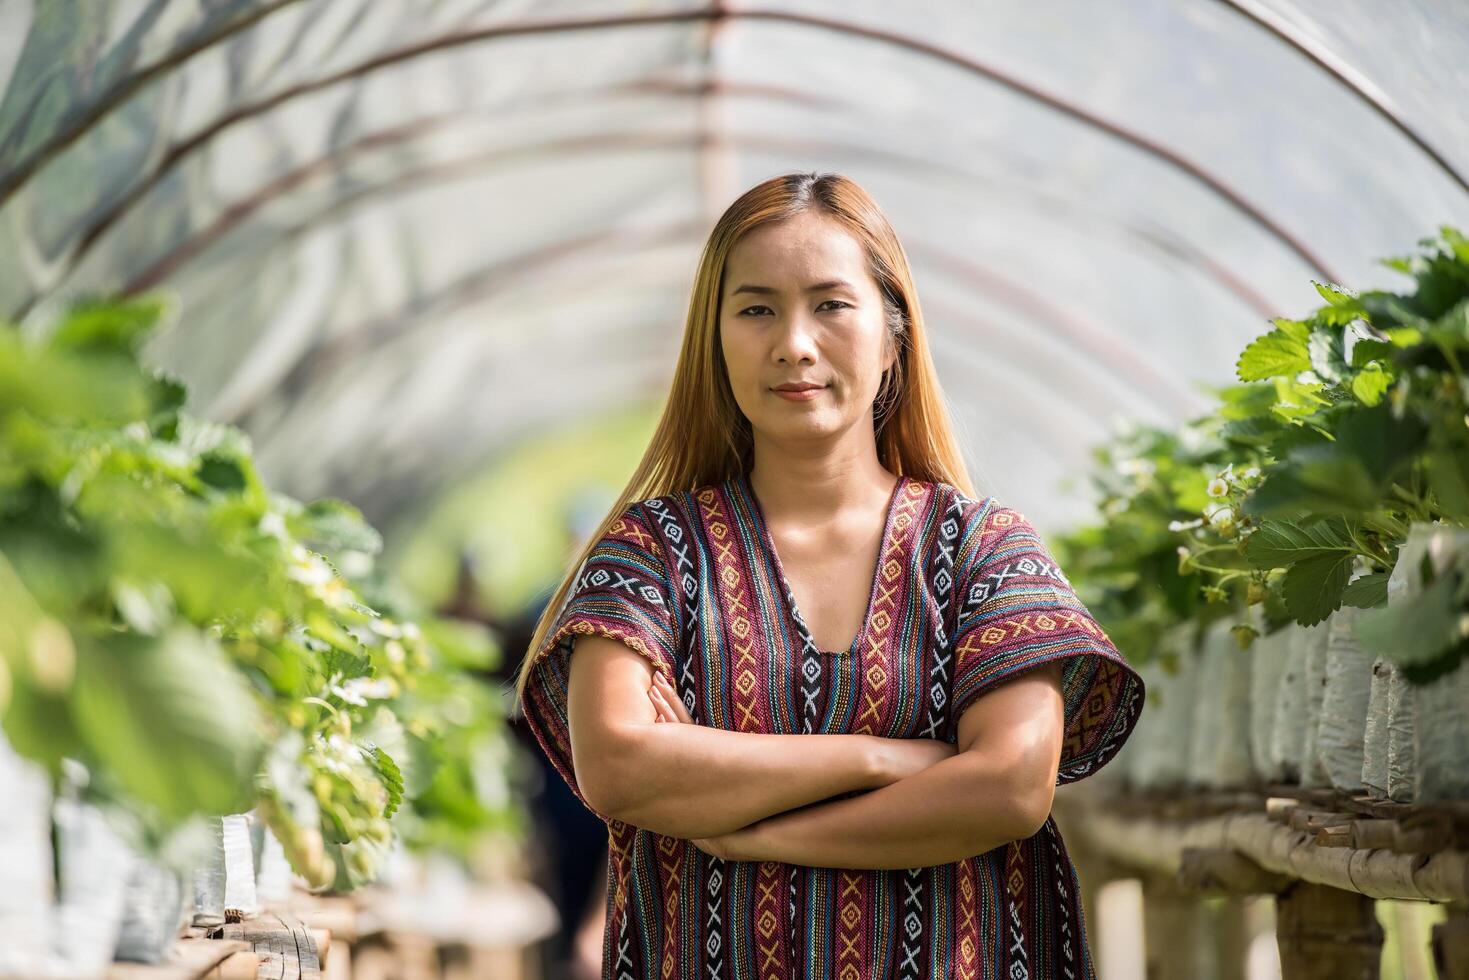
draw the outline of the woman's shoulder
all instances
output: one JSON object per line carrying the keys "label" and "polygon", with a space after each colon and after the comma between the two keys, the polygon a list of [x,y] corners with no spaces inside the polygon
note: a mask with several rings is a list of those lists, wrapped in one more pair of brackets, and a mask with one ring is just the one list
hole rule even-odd
{"label": "woman's shoulder", "polygon": [[992,495],[972,496],[959,487],[943,481],[920,481],[931,488],[936,506],[962,517],[961,526],[969,528],[977,521],[986,522],[1002,512],[1017,513]]}
{"label": "woman's shoulder", "polygon": [[972,496],[954,485],[940,481],[928,481],[934,492],[935,505],[954,521],[953,529],[965,554],[979,556],[986,554],[996,543],[1019,528],[1034,534],[1034,529],[1023,512],[1016,506],[992,494]]}

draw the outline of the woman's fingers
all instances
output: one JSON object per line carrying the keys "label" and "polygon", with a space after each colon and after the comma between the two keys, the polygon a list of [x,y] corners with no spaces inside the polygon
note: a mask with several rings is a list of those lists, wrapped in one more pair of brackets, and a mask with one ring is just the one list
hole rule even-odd
{"label": "woman's fingers", "polygon": [[661,690],[664,700],[675,713],[676,720],[682,723],[694,723],[691,716],[669,681],[660,674],[655,674],[655,686]]}
{"label": "woman's fingers", "polygon": [[686,713],[682,711],[682,705],[680,700],[664,678],[659,674],[655,674],[649,690],[650,698],[653,702],[661,720],[671,722],[683,722],[687,721]]}
{"label": "woman's fingers", "polygon": [[650,699],[654,706],[657,713],[656,722],[679,722],[679,718],[656,683],[649,690]]}

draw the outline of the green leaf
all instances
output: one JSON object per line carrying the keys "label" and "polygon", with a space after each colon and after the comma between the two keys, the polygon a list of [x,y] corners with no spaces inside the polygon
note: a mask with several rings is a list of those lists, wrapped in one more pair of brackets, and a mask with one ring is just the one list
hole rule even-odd
{"label": "green leaf", "polygon": [[1448,517],[1463,525],[1469,525],[1469,447],[1461,443],[1427,453],[1425,460],[1428,482],[1439,509]]}
{"label": "green leaf", "polygon": [[1304,560],[1354,554],[1354,548],[1345,523],[1338,518],[1332,518],[1304,527],[1287,520],[1264,521],[1246,543],[1245,556],[1251,567],[1262,569],[1283,568]]}
{"label": "green leaf", "polygon": [[374,671],[369,656],[352,652],[332,646],[329,646],[319,654],[323,673],[328,677],[339,675],[342,680],[373,676]]}
{"label": "green leaf", "polygon": [[1351,349],[1351,366],[1359,369],[1365,367],[1374,360],[1390,360],[1394,347],[1388,340],[1371,337],[1360,337],[1353,345]]}
{"label": "green leaf", "polygon": [[1260,417],[1269,417],[1271,409],[1277,399],[1274,387],[1268,384],[1251,383],[1235,385],[1214,389],[1215,394],[1220,400],[1220,405],[1216,413],[1219,418],[1225,420],[1235,420]]}
{"label": "green leaf", "polygon": [[1357,297],[1341,287],[1312,280],[1313,285],[1318,293],[1330,304],[1337,307],[1357,307],[1359,303]]}
{"label": "green leaf", "polygon": [[1341,605],[1343,593],[1350,577],[1354,555],[1350,553],[1338,554],[1322,554],[1296,561],[1287,571],[1282,584],[1282,593],[1287,609],[1301,626],[1312,626],[1321,622]]}
{"label": "green leaf", "polygon": [[157,296],[126,301],[88,299],[76,303],[64,314],[60,323],[49,338],[50,346],[59,350],[82,351],[102,350],[133,353],[156,325],[164,309],[163,300]]}
{"label": "green leaf", "polygon": [[78,666],[73,698],[77,724],[92,756],[103,763],[123,789],[169,818],[183,818],[195,813],[230,813],[249,808],[254,798],[253,776],[263,753],[263,723],[256,704],[240,673],[211,638],[187,626],[176,626],[159,640],[125,633],[79,639]]}
{"label": "green leaf", "polygon": [[375,555],[381,551],[382,541],[380,533],[365,521],[359,509],[347,502],[332,498],[321,498],[306,505],[298,511],[286,515],[287,527],[296,537],[321,551],[353,550]]}
{"label": "green leaf", "polygon": [[1357,514],[1372,508],[1379,498],[1371,476],[1354,459],[1346,458],[1332,446],[1313,446],[1295,450],[1287,461],[1272,468],[1267,478],[1245,502],[1243,509],[1247,515],[1285,517],[1300,514]]}
{"label": "green leaf", "polygon": [[1379,406],[1347,412],[1335,426],[1336,444],[1362,464],[1376,479],[1379,486],[1389,485],[1400,469],[1407,465],[1421,450],[1427,433],[1423,423],[1413,415],[1395,419],[1389,405]]}
{"label": "green leaf", "polygon": [[1280,434],[1284,427],[1280,420],[1272,416],[1259,416],[1259,417],[1240,419],[1229,421],[1220,427],[1220,436],[1228,441],[1257,446],[1268,446]]}
{"label": "green leaf", "polygon": [[1387,585],[1390,575],[1386,572],[1378,572],[1364,575],[1349,583],[1342,594],[1342,605],[1360,608],[1374,608],[1387,602]]}
{"label": "green leaf", "polygon": [[1307,347],[1308,327],[1295,321],[1287,321],[1282,318],[1275,321],[1278,325],[1289,324],[1258,338],[1245,349],[1236,363],[1236,375],[1242,381],[1258,381],[1276,377],[1291,377],[1312,367]]}
{"label": "green leaf", "polygon": [[377,745],[368,742],[366,747],[370,761],[388,793],[388,800],[383,813],[384,818],[391,818],[401,804],[404,797],[404,783],[401,771],[392,758]]}
{"label": "green leaf", "polygon": [[1351,379],[1351,390],[1359,401],[1368,406],[1376,406],[1387,391],[1391,378],[1378,361],[1370,361]]}
{"label": "green leaf", "polygon": [[1343,349],[1343,338],[1339,332],[1332,330],[1314,330],[1310,336],[1307,344],[1311,368],[1323,380],[1334,384],[1342,382],[1348,370]]}

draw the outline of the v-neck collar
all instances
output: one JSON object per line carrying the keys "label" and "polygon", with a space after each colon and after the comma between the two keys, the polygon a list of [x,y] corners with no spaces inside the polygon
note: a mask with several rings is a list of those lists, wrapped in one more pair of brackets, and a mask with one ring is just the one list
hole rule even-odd
{"label": "v-neck collar", "polygon": [[847,651],[821,651],[811,634],[797,606],[795,595],[785,574],[782,563],[760,503],[746,472],[742,472],[733,481],[745,498],[758,529],[761,543],[767,551],[785,594],[797,633],[805,648],[833,656],[844,656],[854,654],[868,633],[876,598],[883,559],[888,550],[896,505],[908,480],[905,475],[899,475],[887,503],[882,531],[872,573],[868,601],[858,631]]}

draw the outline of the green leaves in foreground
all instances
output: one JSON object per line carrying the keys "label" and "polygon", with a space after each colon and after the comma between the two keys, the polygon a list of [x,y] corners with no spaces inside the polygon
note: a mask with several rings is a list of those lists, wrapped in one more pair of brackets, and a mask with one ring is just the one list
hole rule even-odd
{"label": "green leaves in foreground", "polygon": [[[0,722],[15,749],[59,775],[84,771],[86,798],[127,812],[152,841],[194,816],[238,812],[256,806],[311,886],[351,888],[373,879],[396,838],[392,816],[414,827],[417,843],[474,835],[497,819],[496,801],[442,831],[443,809],[418,801],[441,768],[458,774],[482,748],[504,738],[501,715],[464,695],[478,684],[460,668],[489,664],[494,643],[466,628],[420,628],[410,620],[428,612],[378,599],[389,592],[372,574],[382,539],[351,504],[330,498],[303,504],[266,488],[245,432],[182,413],[185,388],[141,364],[137,353],[162,308],[152,300],[128,303],[88,302],[72,308],[46,336],[28,337],[0,322]],[[366,588],[383,590],[367,604]]]}
{"label": "green leaves in foreground", "polygon": [[178,819],[195,812],[232,813],[248,809],[254,797],[251,781],[263,753],[263,719],[243,678],[212,638],[181,623],[158,639],[126,632],[79,638],[76,681],[70,696],[75,726],[118,787],[136,799],[154,804],[165,818]]}
{"label": "green leaves in foreground", "polygon": [[403,800],[404,790],[404,783],[401,771],[390,756],[376,745],[370,743],[365,747],[370,760],[381,781],[388,792],[387,800],[383,814],[384,818],[391,818]]}
{"label": "green leaves in foreground", "polygon": [[1255,567],[1264,569],[1285,568],[1286,572],[1281,586],[1284,602],[1291,616],[1303,626],[1318,624],[1340,606],[1349,580],[1356,552],[1349,529],[1343,519],[1334,517],[1305,527],[1286,521],[1264,521],[1244,546],[1246,559]]}

